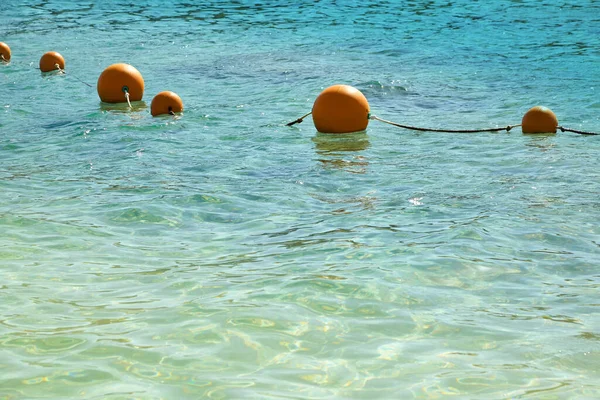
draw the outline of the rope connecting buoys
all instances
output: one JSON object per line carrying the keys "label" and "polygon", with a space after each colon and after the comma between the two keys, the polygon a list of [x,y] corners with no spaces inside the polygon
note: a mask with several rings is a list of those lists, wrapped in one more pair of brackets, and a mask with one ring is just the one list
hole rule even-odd
{"label": "rope connecting buoys", "polygon": [[369,118],[375,120],[376,120],[387,124],[406,129],[418,131],[428,132],[451,133],[470,133],[493,132],[505,131],[509,132],[512,128],[520,126],[519,124],[515,125],[509,125],[505,127],[495,128],[469,129],[449,129],[427,128],[417,127],[400,124],[385,120],[373,115]]}
{"label": "rope connecting buoys", "polygon": [[317,130],[322,133],[348,133],[366,130],[369,120],[375,120],[398,127],[411,130],[427,132],[468,133],[510,131],[514,128],[521,126],[523,133],[556,133],[557,129],[563,132],[571,132],[586,135],[600,135],[600,133],[570,129],[559,125],[555,114],[547,108],[542,106],[533,107],[523,116],[521,124],[509,125],[504,127],[476,129],[451,129],[427,128],[405,125],[385,120],[370,114],[369,104],[365,97],[359,90],[347,85],[335,85],[325,89],[315,100],[312,111],[285,125],[290,126],[303,122],[304,118],[312,114],[314,123]]}
{"label": "rope connecting buoys", "polygon": [[11,52],[10,48],[6,43],[2,42],[0,42],[0,61],[8,63],[10,61],[11,57]]}
{"label": "rope connecting buoys", "polygon": [[562,132],[570,132],[579,134],[584,135],[600,135],[600,133],[598,132],[594,132],[578,130],[568,128],[560,126],[557,128]]}
{"label": "rope connecting buoys", "polygon": [[156,116],[165,114],[169,114],[173,115],[183,111],[183,103],[180,97],[175,93],[171,91],[164,91],[157,94],[153,99],[151,105],[151,112],[152,116]]}
{"label": "rope connecting buoys", "polygon": [[40,58],[39,67],[42,72],[48,72],[57,70],[62,71],[65,69],[65,61],[62,55],[55,51],[51,51],[46,53]]}
{"label": "rope connecting buoys", "polygon": [[111,65],[104,70],[100,76],[97,83],[97,88],[98,94],[102,102],[111,103],[119,103],[133,101],[139,101],[142,99],[144,90],[144,81],[140,72],[134,67],[128,64],[121,63]]}
{"label": "rope connecting buoys", "polygon": [[357,89],[348,85],[335,85],[325,89],[317,98],[314,103],[312,110],[313,121],[317,130],[322,133],[348,133],[362,131],[366,130],[369,120],[369,114],[370,110],[368,102],[365,96]]}
{"label": "rope connecting buoys", "polygon": [[522,133],[556,133],[558,126],[558,121],[556,115],[548,108],[541,106],[535,106],[526,112],[522,120]]}
{"label": "rope connecting buoys", "polygon": [[[559,126],[556,115],[546,107],[540,106],[533,107],[523,116],[522,123],[503,127],[476,129],[455,129],[427,128],[405,125],[382,119],[374,115],[370,115],[368,102],[361,92],[351,86],[343,85],[335,85],[324,90],[315,101],[312,111],[285,125],[290,126],[303,122],[303,119],[312,114],[315,126],[320,133],[347,133],[365,130],[369,120],[376,120],[387,124],[406,129],[425,132],[456,133],[470,133],[510,131],[514,128],[521,126],[523,133],[556,133],[557,130],[585,135],[600,135],[600,133],[594,132],[577,130]],[[363,116],[367,117],[367,122],[362,121]]]}
{"label": "rope connecting buoys", "polygon": [[313,113],[312,112],[312,111],[295,120],[291,122],[286,124],[286,126],[292,126],[299,123],[302,123],[304,119],[305,118]]}

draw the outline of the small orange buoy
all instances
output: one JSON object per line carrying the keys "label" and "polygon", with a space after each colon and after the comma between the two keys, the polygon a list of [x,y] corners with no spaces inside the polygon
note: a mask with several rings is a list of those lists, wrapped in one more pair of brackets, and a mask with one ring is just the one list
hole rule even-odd
{"label": "small orange buoy", "polygon": [[0,61],[9,62],[11,58],[11,52],[10,48],[6,43],[2,42],[0,42]]}
{"label": "small orange buoy", "polygon": [[62,55],[55,51],[51,51],[44,54],[41,58],[39,64],[40,70],[43,72],[48,72],[56,70],[64,70],[65,66],[65,61]]}
{"label": "small orange buoy", "polygon": [[317,130],[322,133],[348,133],[362,131],[366,130],[369,120],[369,113],[370,111],[368,102],[364,95],[357,89],[351,86],[345,85],[335,85],[325,89],[317,98],[314,103],[312,110],[313,121]]}
{"label": "small orange buoy", "polygon": [[121,63],[111,65],[104,70],[100,76],[97,83],[97,88],[98,94],[102,102],[111,103],[119,103],[126,102],[127,98],[125,93],[129,93],[130,101],[137,101],[142,100],[144,88],[144,81],[142,76],[138,70],[129,64]]}
{"label": "small orange buoy", "polygon": [[180,97],[175,93],[171,91],[164,91],[157,94],[153,99],[151,105],[151,112],[152,116],[156,116],[164,114],[168,114],[177,113],[183,111],[183,103]]}
{"label": "small orange buoy", "polygon": [[556,115],[548,108],[541,106],[536,106],[527,111],[522,120],[522,133],[556,133],[558,125],[558,121]]}

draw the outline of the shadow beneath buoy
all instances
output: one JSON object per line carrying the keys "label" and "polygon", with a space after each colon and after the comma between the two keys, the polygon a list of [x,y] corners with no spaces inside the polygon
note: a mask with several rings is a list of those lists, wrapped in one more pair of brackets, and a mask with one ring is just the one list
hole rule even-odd
{"label": "shadow beneath buoy", "polygon": [[558,134],[554,132],[540,133],[534,133],[522,132],[523,135],[530,137],[541,137],[539,138],[553,137],[557,135]]}
{"label": "shadow beneath buoy", "polygon": [[55,76],[63,76],[66,74],[61,70],[52,70],[54,71],[42,72],[40,70],[40,73],[42,78],[47,78]]}
{"label": "shadow beneath buoy", "polygon": [[159,123],[164,124],[165,121],[170,122],[174,122],[182,119],[183,117],[183,112],[179,112],[181,113],[167,114],[163,114],[155,116],[156,121],[161,122]]}
{"label": "shadow beneath buoy", "polygon": [[147,109],[147,104],[143,101],[137,101],[131,103],[131,109],[127,102],[121,103],[110,103],[100,102],[100,111],[104,112],[123,113],[135,112],[142,111]]}
{"label": "shadow beneath buoy", "polygon": [[365,156],[351,153],[359,152],[367,149],[370,145],[368,137],[365,131],[346,134],[328,134],[318,133],[311,139],[315,144],[315,149],[318,156],[317,161],[325,168],[338,169],[353,173],[364,174],[369,164]]}
{"label": "shadow beneath buoy", "polygon": [[368,137],[365,131],[360,132],[343,134],[326,134],[318,132],[312,140],[315,144],[316,151],[328,153],[333,152],[344,152],[361,151],[367,149],[370,145]]}
{"label": "shadow beneath buoy", "polygon": [[525,147],[536,149],[543,152],[551,150],[556,146],[556,142],[553,139],[558,135],[554,133],[538,133],[536,134],[524,134],[530,140],[525,143]]}

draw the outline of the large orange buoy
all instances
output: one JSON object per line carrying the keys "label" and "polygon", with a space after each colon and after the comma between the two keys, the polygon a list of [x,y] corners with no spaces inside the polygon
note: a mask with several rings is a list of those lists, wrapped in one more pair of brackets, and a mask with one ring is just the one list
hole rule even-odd
{"label": "large orange buoy", "polygon": [[100,76],[97,83],[97,90],[101,101],[109,103],[119,103],[128,101],[125,93],[129,93],[129,97],[130,101],[138,101],[142,99],[144,90],[144,81],[142,76],[138,70],[129,64],[121,63],[111,65],[104,70]]}
{"label": "large orange buoy", "polygon": [[317,98],[314,103],[312,110],[312,115],[314,124],[317,130],[322,133],[346,133],[364,131],[367,127],[369,120],[369,113],[370,111],[368,102],[364,95],[357,89],[351,86],[345,85],[335,85],[325,89]]}
{"label": "large orange buoy", "polygon": [[0,42],[0,61],[9,62],[11,58],[11,52],[10,48],[6,43],[2,42]]}
{"label": "large orange buoy", "polygon": [[523,117],[521,125],[522,125],[522,133],[556,133],[558,125],[558,121],[556,115],[548,108],[541,106],[536,106],[527,111]]}
{"label": "large orange buoy", "polygon": [[183,103],[180,97],[175,93],[171,91],[164,91],[157,94],[153,99],[151,105],[151,112],[152,116],[156,116],[164,114],[168,114],[177,113],[183,111]]}
{"label": "large orange buoy", "polygon": [[62,55],[55,51],[51,51],[44,54],[41,58],[39,64],[40,70],[43,72],[48,72],[56,70],[64,70],[65,66],[65,61]]}

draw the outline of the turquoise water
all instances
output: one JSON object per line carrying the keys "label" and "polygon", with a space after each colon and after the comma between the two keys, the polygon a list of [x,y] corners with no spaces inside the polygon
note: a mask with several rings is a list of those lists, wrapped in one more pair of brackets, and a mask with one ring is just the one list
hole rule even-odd
{"label": "turquoise water", "polygon": [[[596,398],[600,396],[600,316],[599,138],[568,133],[524,136],[517,127],[509,133],[447,134],[412,132],[371,120],[367,132],[333,137],[316,132],[309,116],[302,125],[284,126],[309,111],[321,90],[338,82],[353,85],[365,94],[375,115],[398,123],[436,128],[473,129],[518,124],[529,107],[544,104],[557,114],[561,126],[600,132],[600,3],[593,1],[381,1],[251,2],[67,1],[1,1],[0,39],[12,48],[12,62],[0,69],[0,399],[193,399],[399,399],[414,398],[529,399]],[[145,76],[145,100],[129,108],[100,104],[95,86],[99,73],[115,61],[131,63]],[[186,109],[181,117],[152,118],[148,110],[153,95],[169,89],[181,95]],[[43,52],[55,50],[65,56],[67,75],[42,75],[35,69]]]}

